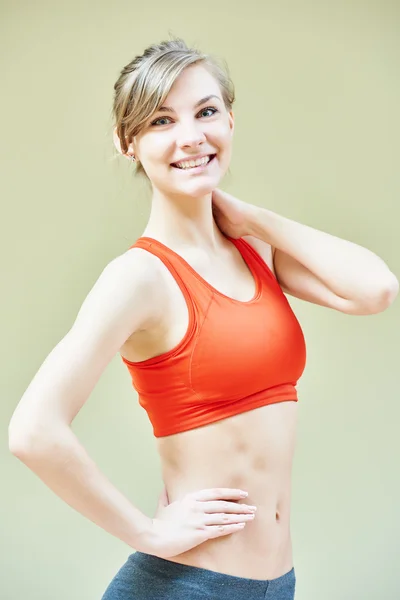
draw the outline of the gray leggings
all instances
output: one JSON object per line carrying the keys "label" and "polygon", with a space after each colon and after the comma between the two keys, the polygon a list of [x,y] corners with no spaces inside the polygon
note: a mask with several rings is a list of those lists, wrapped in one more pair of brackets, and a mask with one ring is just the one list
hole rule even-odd
{"label": "gray leggings", "polygon": [[129,556],[127,560],[111,581],[101,600],[294,600],[296,579],[294,567],[287,573],[277,578],[269,580],[259,580],[232,576],[197,567],[180,564],[140,552],[135,552]]}

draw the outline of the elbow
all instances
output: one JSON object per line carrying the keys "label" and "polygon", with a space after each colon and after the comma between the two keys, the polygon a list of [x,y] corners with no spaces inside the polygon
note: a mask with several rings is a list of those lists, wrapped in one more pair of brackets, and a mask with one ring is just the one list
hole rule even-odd
{"label": "elbow", "polygon": [[10,453],[19,457],[27,452],[34,441],[35,437],[36,437],[33,432],[33,419],[31,414],[27,415],[26,411],[21,410],[20,403],[14,412],[8,425],[8,445]]}
{"label": "elbow", "polygon": [[8,445],[10,453],[18,457],[19,458],[30,453],[35,446],[35,436],[33,433],[22,430],[10,425],[8,431]]}
{"label": "elbow", "polygon": [[35,425],[27,426],[26,421],[25,424],[10,422],[8,430],[8,444],[10,453],[16,456],[23,461],[25,457],[30,458],[41,459],[50,456],[55,456],[70,438],[71,430],[68,425],[57,421],[42,420],[39,425],[37,421]]}
{"label": "elbow", "polygon": [[381,293],[380,302],[381,311],[386,310],[394,301],[398,294],[399,290],[399,282],[396,276],[391,272],[388,281],[382,287]]}
{"label": "elbow", "polygon": [[14,455],[23,460],[24,457],[38,456],[50,453],[54,450],[58,440],[63,437],[58,429],[56,433],[56,427],[48,423],[34,426],[27,426],[26,421],[24,424],[10,422],[8,430],[8,439],[9,451]]}
{"label": "elbow", "polygon": [[8,443],[9,451],[10,453],[18,458],[22,458],[22,456],[26,455],[28,450],[28,447],[21,438],[9,437],[9,445]]}
{"label": "elbow", "polygon": [[375,294],[369,299],[368,306],[368,314],[376,314],[384,311],[392,305],[398,294],[399,290],[399,281],[393,273],[390,273],[385,282],[381,284]]}

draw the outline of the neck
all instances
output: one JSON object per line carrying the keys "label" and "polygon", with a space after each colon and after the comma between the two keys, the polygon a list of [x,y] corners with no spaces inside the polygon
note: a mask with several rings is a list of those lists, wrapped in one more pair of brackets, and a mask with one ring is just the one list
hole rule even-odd
{"label": "neck", "polygon": [[212,211],[212,192],[200,197],[185,196],[170,198],[159,193],[153,192],[151,214],[143,235],[157,239],[169,246],[176,248],[187,246],[194,246],[213,251],[220,248],[224,237],[215,222]]}

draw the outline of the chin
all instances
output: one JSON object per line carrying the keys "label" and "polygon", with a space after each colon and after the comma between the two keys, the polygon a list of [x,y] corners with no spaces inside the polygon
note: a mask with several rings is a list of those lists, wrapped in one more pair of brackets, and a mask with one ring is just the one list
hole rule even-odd
{"label": "chin", "polygon": [[201,186],[197,186],[191,190],[187,189],[187,194],[189,197],[196,198],[201,198],[210,194],[214,191],[213,190],[217,188],[219,184],[219,181],[217,181],[213,184],[205,184]]}
{"label": "chin", "polygon": [[200,198],[208,194],[212,193],[213,190],[218,187],[220,179],[215,181],[205,182],[203,184],[191,187],[187,185],[187,190],[180,190],[184,193],[186,192],[188,196],[196,198]]}
{"label": "chin", "polygon": [[182,194],[186,194],[191,197],[196,198],[200,198],[210,193],[220,185],[225,173],[219,172],[217,175],[209,176],[202,179],[199,178],[188,181],[183,185],[176,188],[176,192]]}
{"label": "chin", "polygon": [[222,178],[220,177],[206,177],[202,181],[193,179],[192,181],[188,181],[179,186],[163,186],[161,187],[167,195],[187,196],[193,198],[200,198],[212,192],[219,185]]}

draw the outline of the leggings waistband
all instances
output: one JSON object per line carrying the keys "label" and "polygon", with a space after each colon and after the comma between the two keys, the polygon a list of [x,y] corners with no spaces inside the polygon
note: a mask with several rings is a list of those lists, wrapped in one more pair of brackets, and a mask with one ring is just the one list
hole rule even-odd
{"label": "leggings waistband", "polygon": [[[104,595],[102,600],[124,600],[130,598],[137,600],[185,600],[189,599],[194,600],[211,599],[220,600],[294,600],[296,576],[294,567],[284,575],[270,580],[259,580],[229,575],[199,567],[186,565],[140,552],[132,553],[110,585],[111,592],[113,587],[119,591],[112,595]],[[126,593],[128,589],[131,595],[122,593],[118,586]]]}

